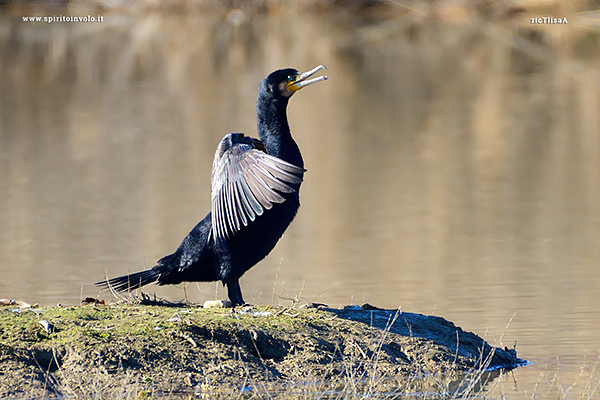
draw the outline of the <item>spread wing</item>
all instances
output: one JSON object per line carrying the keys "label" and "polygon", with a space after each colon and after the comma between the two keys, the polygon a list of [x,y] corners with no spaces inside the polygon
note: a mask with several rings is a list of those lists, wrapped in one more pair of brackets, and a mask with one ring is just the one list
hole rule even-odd
{"label": "spread wing", "polygon": [[213,164],[211,199],[212,225],[212,234],[216,241],[230,237],[261,215],[276,203],[281,203],[286,200],[281,193],[292,193],[295,189],[289,184],[298,184],[302,182],[302,176],[304,169],[265,153],[257,148],[264,148],[258,140],[249,138],[239,134],[229,134],[222,140],[217,150]]}

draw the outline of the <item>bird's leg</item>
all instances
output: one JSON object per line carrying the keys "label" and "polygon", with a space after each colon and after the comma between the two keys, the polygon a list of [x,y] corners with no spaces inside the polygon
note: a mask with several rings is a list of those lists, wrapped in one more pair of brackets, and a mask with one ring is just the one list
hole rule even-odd
{"label": "bird's leg", "polygon": [[234,307],[238,305],[244,305],[245,303],[242,297],[242,294],[238,279],[232,279],[226,283],[228,291],[228,296],[231,302]]}
{"label": "bird's leg", "polygon": [[186,289],[188,284],[186,281],[183,285],[184,300],[186,304],[190,304],[190,302],[189,302]]}

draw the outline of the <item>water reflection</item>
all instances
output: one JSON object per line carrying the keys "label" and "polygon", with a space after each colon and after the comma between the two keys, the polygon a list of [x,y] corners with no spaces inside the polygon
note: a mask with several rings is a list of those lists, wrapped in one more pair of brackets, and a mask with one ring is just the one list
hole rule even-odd
{"label": "water reflection", "polygon": [[[0,296],[43,303],[78,303],[81,295],[97,295],[91,284],[108,271],[111,277],[153,266],[158,258],[173,251],[190,228],[209,211],[210,167],[215,146],[226,132],[255,133],[254,105],[258,81],[273,69],[290,66],[303,69],[322,63],[329,67],[329,82],[295,96],[289,110],[292,130],[302,150],[308,171],[301,195],[302,211],[270,257],[248,273],[242,283],[248,301],[259,303],[286,302],[281,297],[300,296],[333,305],[364,302],[445,316],[463,327],[512,347],[516,339],[521,356],[549,361],[557,355],[576,364],[600,348],[599,240],[600,202],[600,113],[598,53],[596,35],[572,25],[551,28],[530,42],[526,26],[513,27],[520,35],[486,24],[458,26],[400,21],[379,27],[354,28],[314,17],[302,18],[284,13],[277,17],[249,16],[240,24],[228,24],[226,14],[218,18],[106,16],[104,24],[37,25],[6,19],[0,26],[0,240]],[[199,302],[226,293],[215,283],[187,286],[189,300]],[[156,293],[175,300],[184,297],[181,288],[156,288]]]}

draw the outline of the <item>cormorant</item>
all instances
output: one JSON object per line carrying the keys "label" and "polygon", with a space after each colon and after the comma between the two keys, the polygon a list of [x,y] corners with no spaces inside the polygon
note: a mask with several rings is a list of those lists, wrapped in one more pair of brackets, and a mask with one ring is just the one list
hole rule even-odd
{"label": "cormorant", "polygon": [[274,247],[295,216],[299,207],[299,190],[305,170],[303,160],[298,146],[291,136],[286,111],[289,99],[299,89],[326,79],[326,76],[310,77],[326,67],[321,65],[303,74],[293,68],[274,71],[261,81],[257,100],[257,120],[259,139],[250,138],[241,133],[228,133],[218,145],[212,166],[211,212],[190,231],[174,253],[161,258],[152,269],[99,282],[95,285],[119,291],[130,291],[152,283],[160,285],[176,284],[186,281],[220,281],[227,286],[229,298],[233,306],[245,304],[242,296],[239,279],[243,274],[266,256]]}

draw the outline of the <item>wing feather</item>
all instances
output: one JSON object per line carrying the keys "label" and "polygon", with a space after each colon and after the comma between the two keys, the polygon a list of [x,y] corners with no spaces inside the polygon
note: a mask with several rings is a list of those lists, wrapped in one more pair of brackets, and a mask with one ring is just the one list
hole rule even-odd
{"label": "wing feather", "polygon": [[257,163],[255,167],[254,171],[258,172],[257,174],[263,181],[266,187],[270,189],[275,189],[281,192],[285,193],[289,193],[293,191],[293,188],[286,184],[282,181],[274,176],[269,169],[264,167],[264,165]]}
{"label": "wing feather", "polygon": [[298,171],[298,167],[292,165],[281,160],[277,159],[273,157],[264,159],[262,165],[268,169],[270,173],[280,180],[291,183],[300,183],[302,179],[293,173],[298,174],[303,172],[302,170]]}
{"label": "wing feather", "polygon": [[239,198],[243,211],[241,214],[244,219],[243,220],[244,226],[248,226],[247,225],[249,221],[254,221],[256,217],[256,214],[248,198],[248,194],[249,188],[244,187],[245,181],[243,179],[237,182],[238,189],[240,193]]}
{"label": "wing feather", "polygon": [[263,151],[264,147],[260,141],[246,137],[241,134],[229,134],[223,138],[217,149],[213,165],[211,198],[212,224],[212,235],[215,241],[226,239],[234,235],[269,209],[276,203],[283,203],[285,199],[282,194],[291,193],[297,190],[293,185],[301,184],[304,169],[273,156],[269,155]]}
{"label": "wing feather", "polygon": [[237,210],[233,203],[234,201],[233,184],[228,184],[226,187],[226,217],[228,221],[228,226],[231,231],[239,230],[239,225],[236,226],[237,220]]}

